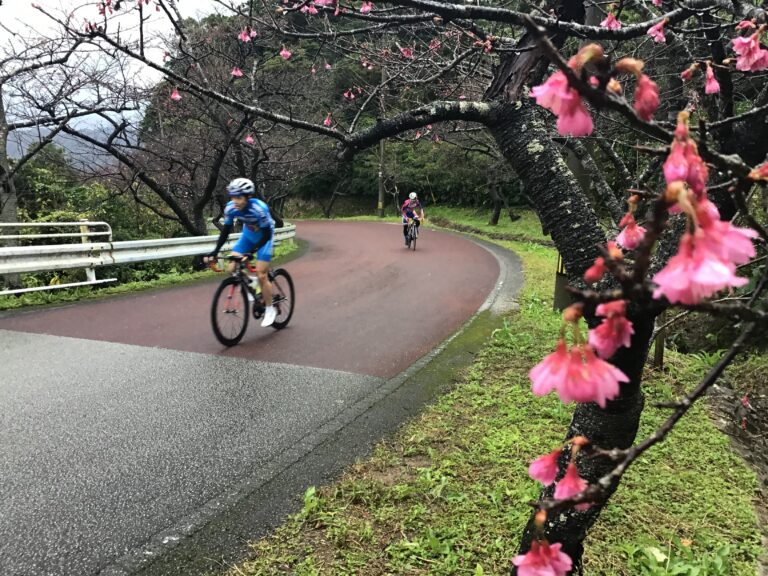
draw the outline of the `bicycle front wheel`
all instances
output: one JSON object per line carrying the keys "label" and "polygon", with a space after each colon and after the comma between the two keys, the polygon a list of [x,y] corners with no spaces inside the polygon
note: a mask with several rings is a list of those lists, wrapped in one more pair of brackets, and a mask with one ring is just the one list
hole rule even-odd
{"label": "bicycle front wheel", "polygon": [[287,325],[293,315],[295,300],[294,285],[291,277],[285,269],[276,269],[273,273],[271,279],[273,304],[278,312],[272,327],[275,329],[282,329]]}
{"label": "bicycle front wheel", "polygon": [[243,283],[237,277],[229,277],[222,282],[215,293],[211,310],[211,320],[214,333],[219,342],[226,346],[234,346],[241,340],[247,328],[249,317],[249,305],[247,295],[247,290]]}

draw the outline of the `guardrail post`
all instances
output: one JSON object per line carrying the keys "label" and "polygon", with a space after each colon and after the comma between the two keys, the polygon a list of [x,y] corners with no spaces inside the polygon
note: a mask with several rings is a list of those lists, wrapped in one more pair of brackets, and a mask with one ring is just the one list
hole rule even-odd
{"label": "guardrail post", "polygon": [[[82,243],[87,244],[89,240],[88,234],[90,230],[89,226],[86,224],[80,225],[80,231],[83,235],[81,238]],[[89,267],[85,269],[86,273],[86,277],[89,282],[94,282],[96,279],[96,275],[95,268]],[[81,219],[80,222],[88,222],[88,219]]]}

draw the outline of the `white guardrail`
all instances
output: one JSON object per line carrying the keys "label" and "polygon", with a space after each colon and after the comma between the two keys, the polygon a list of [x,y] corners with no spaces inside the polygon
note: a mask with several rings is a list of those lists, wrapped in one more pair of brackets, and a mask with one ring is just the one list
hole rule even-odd
{"label": "white guardrail", "polygon": [[[12,224],[0,223],[0,228],[40,226],[80,226],[80,233],[0,236],[0,240],[8,240],[26,238],[80,237],[84,242],[72,244],[0,247],[0,275],[85,268],[88,281],[20,289],[0,291],[0,296],[35,291],[111,282],[117,279],[95,279],[95,267],[134,263],[162,259],[203,255],[212,251],[218,239],[217,235],[192,237],[111,242],[111,229],[106,222],[70,222],[66,223],[26,223]],[[276,244],[295,237],[295,225],[288,224],[276,229],[274,239]],[[241,234],[231,234],[222,250],[231,249]],[[108,242],[88,242],[89,236],[108,236]],[[89,229],[96,226],[106,227],[106,232],[94,232]]]}

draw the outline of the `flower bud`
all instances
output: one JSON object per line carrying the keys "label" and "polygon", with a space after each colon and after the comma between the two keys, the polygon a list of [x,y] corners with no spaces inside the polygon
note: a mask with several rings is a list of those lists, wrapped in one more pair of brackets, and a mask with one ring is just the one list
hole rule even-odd
{"label": "flower bud", "polygon": [[619,72],[637,75],[640,73],[644,66],[644,62],[638,59],[626,57],[619,60],[616,64],[615,68],[617,72]]}
{"label": "flower bud", "polygon": [[583,303],[576,303],[569,306],[564,310],[563,314],[563,318],[565,322],[572,323],[576,323],[580,320],[583,315]]}
{"label": "flower bud", "polygon": [[616,261],[623,261],[624,257],[624,253],[623,252],[614,241],[609,241],[607,244],[608,253],[611,258]]}

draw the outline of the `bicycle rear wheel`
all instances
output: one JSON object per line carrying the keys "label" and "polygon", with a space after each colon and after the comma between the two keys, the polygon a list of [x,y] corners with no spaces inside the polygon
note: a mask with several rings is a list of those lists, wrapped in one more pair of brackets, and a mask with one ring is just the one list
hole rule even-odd
{"label": "bicycle rear wheel", "polygon": [[211,311],[211,320],[214,333],[219,342],[226,346],[233,346],[241,340],[246,331],[249,319],[249,306],[246,286],[236,277],[229,277],[224,280],[218,288],[214,296]]}
{"label": "bicycle rear wheel", "polygon": [[295,300],[295,295],[293,282],[291,277],[285,269],[275,269],[271,276],[272,292],[273,304],[278,312],[272,327],[275,329],[282,329],[287,325],[291,318],[294,310]]}

